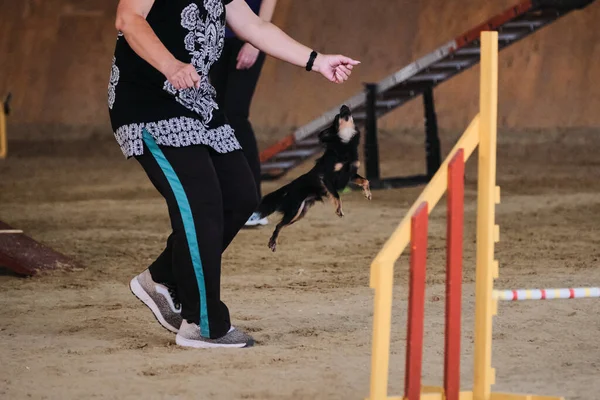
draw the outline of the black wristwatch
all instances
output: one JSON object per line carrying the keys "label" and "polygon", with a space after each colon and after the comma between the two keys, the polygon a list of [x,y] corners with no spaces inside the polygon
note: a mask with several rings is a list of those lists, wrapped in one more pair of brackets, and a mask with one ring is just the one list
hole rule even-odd
{"label": "black wristwatch", "polygon": [[310,71],[312,70],[313,64],[317,56],[317,52],[316,52],[313,50],[310,55],[309,59],[306,66],[306,71]]}

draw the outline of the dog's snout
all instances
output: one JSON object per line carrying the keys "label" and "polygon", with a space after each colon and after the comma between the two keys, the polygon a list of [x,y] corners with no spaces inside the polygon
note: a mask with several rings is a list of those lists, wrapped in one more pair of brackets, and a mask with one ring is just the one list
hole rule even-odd
{"label": "dog's snout", "polygon": [[350,108],[346,105],[342,105],[342,106],[340,109],[340,117],[347,121],[351,114]]}

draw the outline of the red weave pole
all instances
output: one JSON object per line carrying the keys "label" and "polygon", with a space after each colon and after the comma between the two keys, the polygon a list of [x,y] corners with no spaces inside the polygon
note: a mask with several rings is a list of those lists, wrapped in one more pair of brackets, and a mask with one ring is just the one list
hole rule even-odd
{"label": "red weave pole", "polygon": [[464,150],[460,148],[448,165],[447,219],[447,254],[446,277],[446,314],[445,337],[444,384],[445,395],[447,400],[459,400],[460,384],[461,307],[462,293],[462,268],[463,246],[464,204]]}
{"label": "red weave pole", "polygon": [[420,400],[422,364],[424,325],[425,285],[427,250],[428,218],[428,205],[425,201],[417,209],[411,219],[410,282],[408,306],[406,362],[405,375],[405,397],[409,400]]}

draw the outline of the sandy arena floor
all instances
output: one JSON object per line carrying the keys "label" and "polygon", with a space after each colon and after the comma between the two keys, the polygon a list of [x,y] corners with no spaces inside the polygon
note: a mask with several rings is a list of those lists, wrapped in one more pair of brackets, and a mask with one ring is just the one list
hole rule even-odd
{"label": "sandy arena floor", "polygon": [[[160,399],[362,399],[368,395],[371,350],[372,292],[368,286],[369,264],[422,188],[376,191],[370,203],[357,193],[343,195],[346,217],[338,220],[329,204],[315,206],[305,220],[284,231],[276,254],[266,248],[273,225],[259,230],[243,230],[226,253],[223,268],[223,299],[230,307],[234,324],[253,333],[259,345],[242,351],[203,351],[178,349],[173,336],[158,326],[150,312],[128,291],[127,282],[159,254],[169,231],[166,207],[134,161],[125,162],[111,138],[100,143],[11,143],[10,158],[0,163],[0,219],[86,264],[85,270],[24,279],[4,271],[0,273],[0,399]],[[583,286],[600,284],[600,191],[599,130],[559,132],[504,132],[500,135],[498,181],[502,188],[502,202],[496,210],[502,238],[496,250],[501,270],[497,288]],[[564,396],[570,400],[594,400],[600,398],[600,346],[597,340],[600,329],[600,303],[596,300],[503,304],[495,321],[493,363],[497,370],[495,390]],[[431,219],[423,384],[440,385],[442,376],[445,239],[445,210],[442,202]],[[472,386],[472,350],[476,165],[470,161],[467,170],[463,368],[463,388]],[[383,175],[406,175],[423,169],[422,134],[382,134]],[[407,261],[405,254],[397,265],[390,387],[390,393],[402,394],[404,361]],[[445,155],[458,135],[444,134],[443,146]],[[282,183],[264,185],[268,192]]]}

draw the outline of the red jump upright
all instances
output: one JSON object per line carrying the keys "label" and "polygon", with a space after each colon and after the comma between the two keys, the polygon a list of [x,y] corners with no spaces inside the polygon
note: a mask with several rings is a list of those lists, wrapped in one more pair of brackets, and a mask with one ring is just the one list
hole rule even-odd
{"label": "red jump upright", "polygon": [[462,293],[462,268],[463,246],[464,204],[464,149],[459,149],[448,165],[447,220],[446,311],[445,340],[444,385],[446,400],[459,400],[460,386],[461,305]]}

